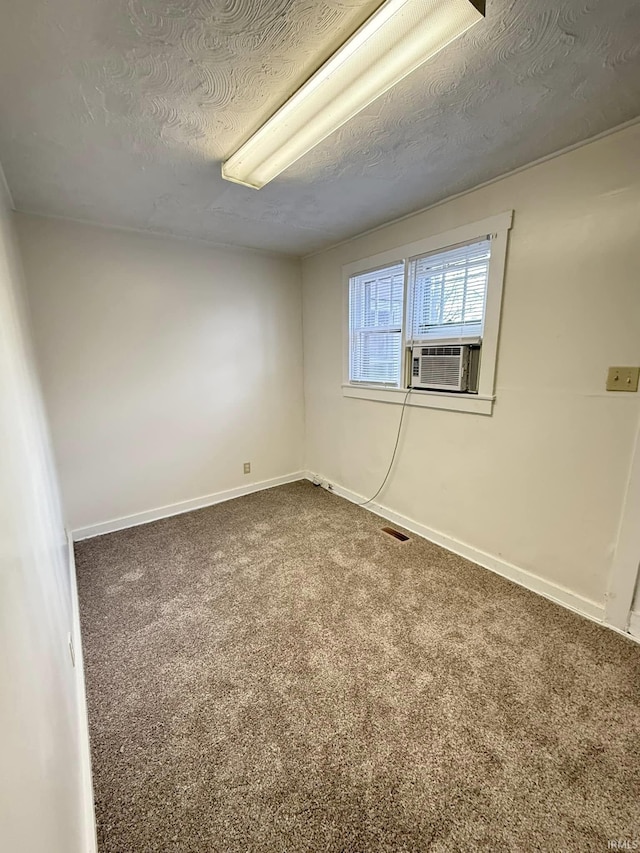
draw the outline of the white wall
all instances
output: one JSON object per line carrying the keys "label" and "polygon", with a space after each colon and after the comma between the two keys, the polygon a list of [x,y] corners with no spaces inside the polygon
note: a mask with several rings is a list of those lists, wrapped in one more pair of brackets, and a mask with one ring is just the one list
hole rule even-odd
{"label": "white wall", "polygon": [[515,215],[508,256],[497,372],[497,400],[492,417],[415,408],[407,410],[399,458],[379,503],[411,519],[508,562],[601,605],[604,599],[640,409],[640,395],[605,393],[607,365],[640,365],[640,237],[638,230],[640,203],[640,126],[632,127],[303,261],[306,425],[306,468],[369,498],[378,488],[390,459],[401,407],[341,397],[343,335],[341,265],[513,208]]}
{"label": "white wall", "polygon": [[[218,249],[198,244],[44,218],[17,215],[17,229],[23,254],[39,364],[59,472],[66,519],[73,530],[296,472],[302,465],[303,415],[300,265],[297,260],[244,251]],[[243,475],[243,462],[251,461],[251,475]]]}
{"label": "white wall", "polygon": [[20,269],[11,227],[8,198],[0,169],[0,763],[0,845],[3,850],[24,853],[74,853],[88,850],[83,841],[80,741],[80,726],[85,724],[79,715],[74,673],[67,643],[73,625],[69,560],[38,387],[31,359],[20,288]]}

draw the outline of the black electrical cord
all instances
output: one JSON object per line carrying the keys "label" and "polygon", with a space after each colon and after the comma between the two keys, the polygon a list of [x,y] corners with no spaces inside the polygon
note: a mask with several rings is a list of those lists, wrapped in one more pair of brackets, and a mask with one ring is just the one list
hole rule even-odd
{"label": "black electrical cord", "polygon": [[373,496],[367,500],[355,505],[364,506],[372,502],[380,493],[383,489],[390,475],[395,459],[398,448],[407,401],[413,388],[409,387],[403,401],[394,448],[390,463],[383,481],[379,488]]}

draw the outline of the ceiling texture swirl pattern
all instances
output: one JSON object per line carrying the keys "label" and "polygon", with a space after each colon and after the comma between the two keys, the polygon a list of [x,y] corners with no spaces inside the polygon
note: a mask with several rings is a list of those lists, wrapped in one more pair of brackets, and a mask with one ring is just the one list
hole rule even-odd
{"label": "ceiling texture swirl pattern", "polygon": [[6,0],[0,37],[0,155],[17,209],[224,243],[298,254],[310,252],[469,188],[640,116],[640,2],[628,0],[487,0],[487,18],[311,151],[259,192],[222,181],[219,164],[259,127],[379,4],[379,0],[144,0]]}

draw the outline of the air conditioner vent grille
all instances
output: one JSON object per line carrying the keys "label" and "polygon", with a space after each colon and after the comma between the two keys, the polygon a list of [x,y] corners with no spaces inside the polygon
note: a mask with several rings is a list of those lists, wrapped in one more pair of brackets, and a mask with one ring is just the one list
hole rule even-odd
{"label": "air conditioner vent grille", "polygon": [[460,356],[461,352],[461,346],[433,346],[431,347],[423,347],[420,353],[424,356]]}
{"label": "air conditioner vent grille", "polygon": [[420,383],[425,385],[430,384],[455,387],[459,386],[460,376],[460,360],[459,356],[435,356],[422,360],[420,375]]}

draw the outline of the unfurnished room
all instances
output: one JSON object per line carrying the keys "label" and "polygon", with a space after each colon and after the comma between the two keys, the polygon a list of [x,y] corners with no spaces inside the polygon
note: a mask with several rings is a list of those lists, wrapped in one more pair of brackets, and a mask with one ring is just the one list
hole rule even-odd
{"label": "unfurnished room", "polygon": [[9,853],[401,853],[610,851],[640,848],[640,2],[632,0],[2,0],[0,15],[0,850]]}

